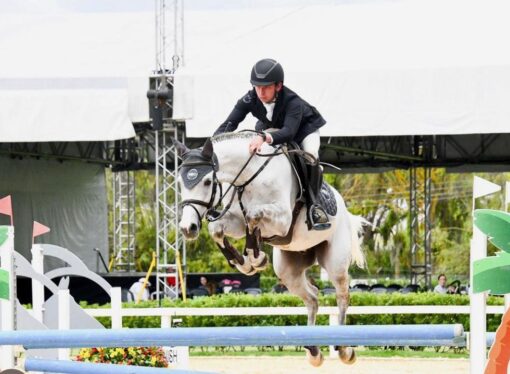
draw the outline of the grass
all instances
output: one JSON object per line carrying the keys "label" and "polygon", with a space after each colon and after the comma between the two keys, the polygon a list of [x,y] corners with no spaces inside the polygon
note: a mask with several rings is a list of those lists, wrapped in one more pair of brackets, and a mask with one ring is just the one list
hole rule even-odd
{"label": "grass", "polygon": [[[359,347],[355,350],[359,357],[376,357],[389,358],[393,357],[410,358],[468,358],[469,355],[466,349],[457,349],[445,347],[440,347],[436,349],[432,347],[428,347],[418,350],[413,350],[407,347],[403,348],[376,348]],[[300,356],[304,355],[304,350],[300,347],[298,348],[289,346],[285,346],[280,350],[276,347],[246,347],[242,350],[241,347],[212,347],[194,348],[190,349],[190,357],[235,356],[239,357],[246,356],[266,356],[271,357],[294,356]],[[323,354],[328,354],[328,347],[322,347]]]}

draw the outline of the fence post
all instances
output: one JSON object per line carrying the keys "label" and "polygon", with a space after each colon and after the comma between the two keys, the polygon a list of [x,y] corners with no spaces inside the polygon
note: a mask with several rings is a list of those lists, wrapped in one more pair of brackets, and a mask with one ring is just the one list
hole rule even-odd
{"label": "fence post", "polygon": [[122,329],[122,295],[120,287],[111,287],[111,319],[112,329]]}
{"label": "fence post", "polygon": [[470,328],[469,341],[470,365],[470,374],[483,374],[486,362],[486,292],[478,293],[473,293],[473,264],[475,260],[485,258],[487,253],[487,237],[473,224],[473,237],[471,241],[471,247],[470,270],[471,277],[470,286]]}
{"label": "fence post", "polygon": [[[339,325],[338,316],[337,314],[329,314],[329,325],[331,326],[335,326]],[[330,345],[329,348],[329,356],[332,358],[337,358],[337,356],[338,354],[333,345]]]}
{"label": "fence post", "polygon": [[[58,291],[58,330],[69,330],[71,326],[70,325],[70,294],[69,289],[62,289]],[[58,348],[58,356],[59,360],[70,360],[70,348]]]}
{"label": "fence post", "polygon": [[[45,300],[44,289],[44,285],[37,280],[32,278],[32,309],[34,318],[39,322],[44,323],[44,316],[43,305]],[[40,274],[44,275],[44,256],[43,251],[41,246],[37,244],[33,244],[31,251],[32,253],[32,259],[31,263],[34,270]]]}

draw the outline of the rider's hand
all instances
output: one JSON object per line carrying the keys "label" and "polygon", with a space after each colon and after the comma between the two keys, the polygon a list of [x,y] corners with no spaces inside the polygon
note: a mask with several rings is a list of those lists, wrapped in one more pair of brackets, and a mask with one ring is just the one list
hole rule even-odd
{"label": "rider's hand", "polygon": [[261,147],[264,142],[264,139],[260,136],[255,136],[251,141],[249,145],[249,150],[251,154],[262,151],[261,150]]}

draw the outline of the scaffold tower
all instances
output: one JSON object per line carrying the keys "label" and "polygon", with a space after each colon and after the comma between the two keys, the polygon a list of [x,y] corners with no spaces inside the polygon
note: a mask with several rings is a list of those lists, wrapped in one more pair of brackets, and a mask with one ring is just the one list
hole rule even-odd
{"label": "scaffold tower", "polygon": [[432,226],[430,213],[431,203],[431,168],[421,168],[411,167],[410,171],[410,235],[411,257],[411,283],[416,284],[423,283],[427,288],[431,288],[432,262],[431,236]]}
{"label": "scaffold tower", "polygon": [[113,221],[114,225],[113,240],[113,244],[114,254],[108,270],[125,271],[135,271],[135,188],[134,171],[119,171],[114,173],[112,177],[113,186]]}
{"label": "scaffold tower", "polygon": [[[156,71],[151,86],[155,93],[153,124],[155,131],[156,145],[155,149],[156,203],[156,223],[157,227],[156,254],[157,263],[156,270],[156,293],[159,301],[164,297],[178,297],[181,284],[181,273],[183,283],[186,278],[186,252],[185,243],[178,228],[179,194],[177,181],[178,163],[178,157],[177,152],[171,140],[172,137],[184,143],[184,123],[172,119],[173,111],[173,75],[179,67],[184,66],[184,27],[183,0],[166,1],[162,0],[156,0]],[[171,55],[171,65],[166,59]]]}

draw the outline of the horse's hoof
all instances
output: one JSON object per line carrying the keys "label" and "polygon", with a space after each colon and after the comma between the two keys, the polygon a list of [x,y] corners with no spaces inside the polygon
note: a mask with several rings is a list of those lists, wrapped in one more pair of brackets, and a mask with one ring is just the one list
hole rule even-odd
{"label": "horse's hoof", "polygon": [[266,256],[264,260],[259,266],[256,266],[252,264],[257,271],[263,271],[269,267],[270,263],[268,258]]}
{"label": "horse's hoof", "polygon": [[319,351],[317,355],[315,356],[312,355],[309,350],[306,350],[306,354],[308,361],[312,366],[317,367],[321,366],[323,364],[324,360],[324,358],[321,352]]}
{"label": "horse's hoof", "polygon": [[340,360],[344,363],[350,365],[354,364],[356,361],[356,355],[355,350],[351,347],[341,347],[338,351]]}
{"label": "horse's hoof", "polygon": [[252,270],[247,273],[244,274],[250,276],[251,276],[257,273],[258,271],[257,269],[253,268],[252,269]]}
{"label": "horse's hoof", "polygon": [[258,257],[254,257],[254,251],[251,249],[247,249],[248,257],[250,263],[253,267],[259,271],[263,271],[267,268],[269,264],[268,257],[264,252],[259,252],[259,256]]}
{"label": "horse's hoof", "polygon": [[242,273],[246,275],[252,275],[256,273],[258,271],[257,270],[253,268],[246,257],[245,258],[243,266],[236,261],[233,263],[238,270]]}

